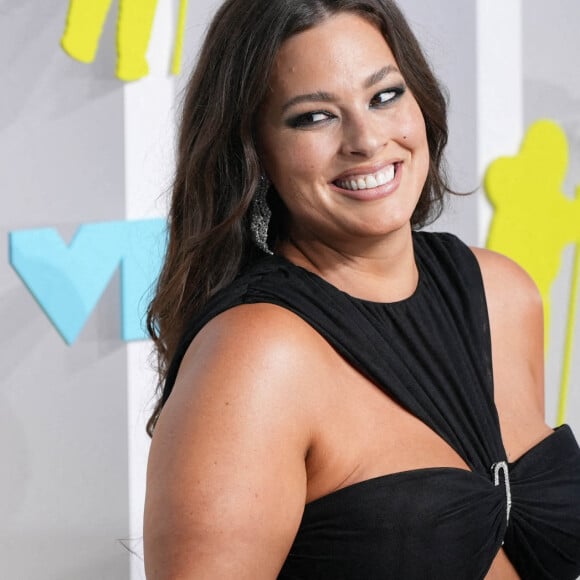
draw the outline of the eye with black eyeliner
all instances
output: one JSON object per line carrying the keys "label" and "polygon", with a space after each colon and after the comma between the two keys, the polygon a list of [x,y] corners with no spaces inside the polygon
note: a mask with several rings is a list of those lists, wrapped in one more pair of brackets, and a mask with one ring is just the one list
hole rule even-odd
{"label": "eye with black eyeliner", "polygon": [[371,102],[371,106],[381,107],[382,106],[386,106],[397,100],[399,98],[405,93],[406,89],[403,85],[399,85],[379,92],[372,97]]}
{"label": "eye with black eyeliner", "polygon": [[[289,128],[305,129],[312,128],[326,123],[334,119],[335,115],[327,111],[311,111],[291,117],[284,122]],[[380,91],[373,96],[370,102],[370,106],[376,108],[386,107],[400,98],[406,92],[406,87],[403,84]]]}
{"label": "eye with black eyeliner", "polygon": [[326,111],[309,111],[311,112],[304,113],[291,118],[286,121],[287,125],[292,128],[307,128],[324,123],[334,118],[334,115]]}

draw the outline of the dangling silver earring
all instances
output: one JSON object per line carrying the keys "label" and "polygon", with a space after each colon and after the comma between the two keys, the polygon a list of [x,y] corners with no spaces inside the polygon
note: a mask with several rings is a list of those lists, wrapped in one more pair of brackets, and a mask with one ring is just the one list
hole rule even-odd
{"label": "dangling silver earring", "polygon": [[251,221],[250,226],[255,244],[266,253],[273,254],[268,245],[268,228],[272,213],[267,202],[267,194],[271,184],[266,176],[262,175],[260,178],[259,183],[254,196],[251,207]]}

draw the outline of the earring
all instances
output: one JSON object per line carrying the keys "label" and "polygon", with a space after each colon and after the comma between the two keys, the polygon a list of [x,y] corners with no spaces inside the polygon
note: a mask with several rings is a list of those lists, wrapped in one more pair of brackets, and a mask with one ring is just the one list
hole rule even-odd
{"label": "earring", "polygon": [[269,254],[273,254],[268,245],[268,230],[269,224],[272,214],[271,210],[267,202],[267,194],[271,184],[266,176],[262,175],[260,178],[259,183],[254,196],[251,207],[251,219],[250,226],[253,236],[254,243],[263,251]]}

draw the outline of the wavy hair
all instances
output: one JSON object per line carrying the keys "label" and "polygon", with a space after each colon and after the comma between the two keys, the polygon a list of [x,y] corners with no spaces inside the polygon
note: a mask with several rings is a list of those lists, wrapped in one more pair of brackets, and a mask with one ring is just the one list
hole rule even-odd
{"label": "wavy hair", "polygon": [[[213,18],[188,85],[183,104],[177,151],[177,164],[168,219],[168,242],[165,260],[147,316],[148,330],[156,348],[159,377],[159,400],[146,428],[151,436],[162,406],[170,394],[170,387],[163,388],[166,375],[186,326],[216,292],[230,283],[243,267],[259,255],[250,231],[250,207],[261,173],[256,136],[256,116],[265,95],[276,56],[282,43],[293,35],[313,27],[337,12],[352,12],[364,17],[379,28],[390,47],[405,81],[419,105],[425,120],[430,159],[428,175],[412,219],[413,227],[418,228],[434,220],[440,213],[444,196],[449,190],[444,170],[443,152],[448,136],[446,98],[405,18],[392,0],[226,0]],[[268,239],[274,240],[284,235],[284,207],[272,187],[269,194],[273,214]]]}

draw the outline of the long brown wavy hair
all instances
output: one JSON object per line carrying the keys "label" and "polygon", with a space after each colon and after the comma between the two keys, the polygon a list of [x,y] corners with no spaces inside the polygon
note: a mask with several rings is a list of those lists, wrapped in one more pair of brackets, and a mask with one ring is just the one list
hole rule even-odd
{"label": "long brown wavy hair", "polygon": [[[443,165],[443,150],[448,140],[446,98],[406,20],[392,0],[226,0],[214,17],[189,82],[183,104],[177,154],[177,165],[168,220],[168,242],[165,260],[148,313],[147,324],[156,349],[159,375],[159,401],[146,427],[150,436],[172,386],[162,389],[168,369],[186,327],[214,294],[233,280],[243,267],[260,254],[251,237],[249,209],[261,175],[261,167],[256,144],[256,116],[268,88],[270,74],[279,48],[286,39],[318,24],[333,14],[348,11],[363,16],[380,29],[391,49],[405,81],[417,101],[424,116],[430,157],[429,173],[412,219],[413,228],[421,227],[439,215],[445,193],[449,191]],[[268,195],[273,214],[268,239],[273,240],[284,235],[284,208],[272,187]]]}

